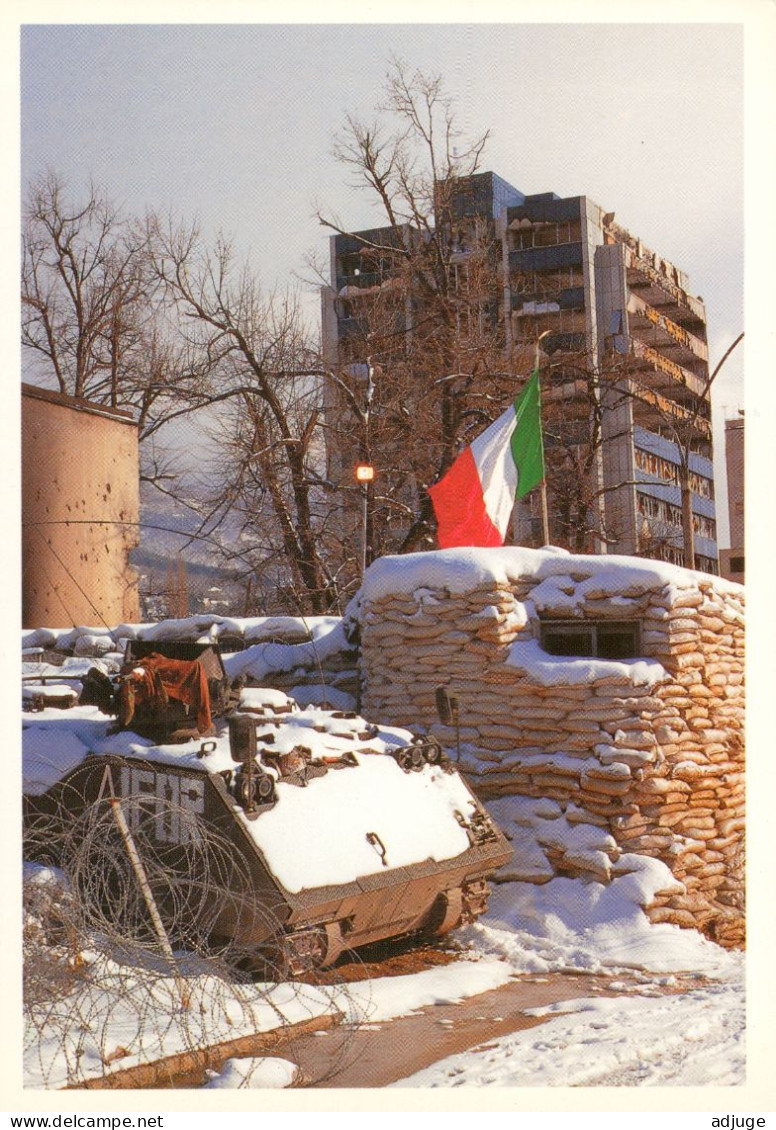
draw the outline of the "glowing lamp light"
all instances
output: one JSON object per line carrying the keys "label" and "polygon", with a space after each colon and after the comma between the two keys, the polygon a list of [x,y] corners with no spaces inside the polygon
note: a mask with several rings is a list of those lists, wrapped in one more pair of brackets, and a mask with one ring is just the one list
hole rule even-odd
{"label": "glowing lamp light", "polygon": [[374,468],[372,465],[362,464],[358,464],[355,470],[355,476],[357,481],[364,483],[371,482],[374,478]]}

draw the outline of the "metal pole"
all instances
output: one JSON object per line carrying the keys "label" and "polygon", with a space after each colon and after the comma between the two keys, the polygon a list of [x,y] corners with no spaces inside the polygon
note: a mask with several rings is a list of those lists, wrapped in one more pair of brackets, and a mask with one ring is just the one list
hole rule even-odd
{"label": "metal pole", "polygon": [[[367,464],[371,465],[370,422],[371,404],[375,393],[374,370],[371,353],[367,358],[367,381],[364,400],[363,419],[364,430],[363,437],[364,453]],[[362,517],[363,535],[361,576],[365,574],[367,563],[367,557],[369,514],[369,481],[365,480],[362,484]]]}
{"label": "metal pole", "polygon": [[[540,487],[540,501],[543,545],[548,546],[550,542],[547,491],[546,478],[543,478]],[[552,331],[548,330],[542,333],[537,339],[535,347],[535,363],[534,367],[538,372],[539,366],[540,341]],[[541,392],[540,394],[540,413],[541,411]]]}
{"label": "metal pole", "polygon": [[362,578],[366,570],[367,548],[368,499],[368,482],[361,482],[362,498],[362,551],[361,572]]}
{"label": "metal pole", "polygon": [[543,545],[547,546],[550,545],[549,523],[548,512],[547,490],[546,481],[542,480],[540,487],[540,503],[541,509],[542,531]]}
{"label": "metal pole", "polygon": [[136,845],[117,797],[109,799],[114,819],[117,825],[133,869],[137,878],[158,939],[165,954],[170,961],[174,963],[174,953],[166,931],[144,867]]}
{"label": "metal pole", "polygon": [[119,830],[133,870],[136,876],[156,934],[162,949],[174,972],[184,1009],[189,1008],[189,995],[185,983],[178,970],[175,955],[162,919],[139,852],[122,809],[118,798],[110,796],[109,801],[114,819]]}

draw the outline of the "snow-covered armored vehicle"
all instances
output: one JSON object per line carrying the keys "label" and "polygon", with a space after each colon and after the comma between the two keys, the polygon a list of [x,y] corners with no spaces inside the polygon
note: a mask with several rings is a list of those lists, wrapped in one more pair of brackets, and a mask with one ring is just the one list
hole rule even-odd
{"label": "snow-covered armored vehicle", "polygon": [[272,956],[291,975],[332,965],[344,951],[403,935],[439,936],[485,911],[489,878],[512,855],[508,842],[436,743],[399,730],[379,729],[350,712],[298,707],[282,691],[244,688],[236,713],[215,722],[215,736],[176,744],[158,744],[129,730],[111,734],[94,706],[79,706],[63,712],[47,709],[25,719],[25,828],[30,856],[61,863],[95,922],[122,935],[155,936],[170,951],[194,940],[226,945],[241,958]]}

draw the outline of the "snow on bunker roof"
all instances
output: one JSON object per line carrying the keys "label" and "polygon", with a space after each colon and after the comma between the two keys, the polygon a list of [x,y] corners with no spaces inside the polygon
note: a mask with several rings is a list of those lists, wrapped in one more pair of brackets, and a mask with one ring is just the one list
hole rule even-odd
{"label": "snow on bunker roof", "polygon": [[589,587],[614,595],[627,592],[633,595],[669,586],[678,590],[695,588],[702,582],[724,591],[740,592],[741,586],[714,576],[656,560],[618,555],[572,554],[555,546],[536,549],[510,546],[490,549],[466,547],[378,558],[365,572],[360,595],[363,602],[376,601],[388,595],[412,595],[418,590],[445,590],[451,593],[464,593],[480,587],[509,587],[520,579],[533,578],[539,581],[555,577],[569,576],[580,582],[589,581]]}

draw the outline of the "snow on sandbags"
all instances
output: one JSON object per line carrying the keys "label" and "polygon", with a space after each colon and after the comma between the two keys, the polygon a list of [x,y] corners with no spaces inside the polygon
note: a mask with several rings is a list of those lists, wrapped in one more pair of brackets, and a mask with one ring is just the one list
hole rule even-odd
{"label": "snow on sandbags", "polygon": [[[703,927],[727,945],[742,939],[744,786],[744,589],[736,584],[660,562],[612,556],[576,556],[555,551],[506,548],[495,550],[462,549],[381,559],[368,569],[355,612],[360,624],[364,712],[397,725],[424,725],[451,751],[461,742],[463,767],[486,798],[517,796],[549,798],[611,834],[619,850],[662,859],[685,890],[658,893],[648,911],[656,920]],[[638,621],[641,656],[626,660],[552,656],[540,647],[541,617],[577,622]],[[551,852],[545,845],[545,857],[560,874],[604,875],[607,865],[593,855]],[[458,696],[460,728],[438,722],[434,692],[441,684]],[[547,875],[544,864],[530,864],[539,882]]]}
{"label": "snow on sandbags", "polygon": [[66,683],[56,683],[52,682],[42,683],[27,682],[22,685],[22,699],[23,703],[37,700],[43,704],[53,703],[60,706],[75,703],[78,698],[78,690]]}
{"label": "snow on sandbags", "polygon": [[34,649],[49,648],[84,659],[107,660],[112,670],[118,670],[126,650],[127,641],[137,639],[154,642],[187,641],[219,645],[225,657],[225,667],[230,677],[244,676],[249,683],[261,685],[271,679],[287,689],[296,684],[320,685],[322,678],[341,695],[351,694],[358,687],[357,656],[352,644],[345,639],[341,618],[332,616],[228,618],[211,614],[200,615],[145,624],[122,623],[113,628],[80,626],[70,629],[36,629],[23,632],[22,647],[30,654]]}
{"label": "snow on sandbags", "polygon": [[102,656],[116,652],[116,645],[111,635],[107,633],[101,634],[94,632],[85,632],[75,640],[72,653],[76,656]]}
{"label": "snow on sandbags", "polygon": [[205,615],[174,619],[170,619],[153,624],[143,625],[139,632],[137,638],[148,641],[163,640],[193,640],[204,643],[210,643],[215,642],[218,632],[218,627],[222,618],[210,615]]}
{"label": "snow on sandbags", "polygon": [[49,628],[37,628],[35,629],[23,630],[21,634],[22,640],[22,650],[37,648],[53,648],[56,642],[57,636],[57,631]]}
{"label": "snow on sandbags", "polygon": [[270,642],[258,643],[226,657],[224,663],[228,675],[233,679],[241,675],[258,683],[265,681],[268,675],[319,670],[321,664],[325,663],[327,670],[331,670],[333,660],[350,650],[345,639],[340,618],[320,617],[318,623],[313,626],[312,637],[308,642],[294,643]]}
{"label": "snow on sandbags", "polygon": [[271,641],[291,644],[309,641],[313,636],[313,628],[320,621],[334,618],[313,617],[309,618],[289,616],[276,616],[272,617],[262,617],[251,620],[245,620],[243,633],[246,644]]}

